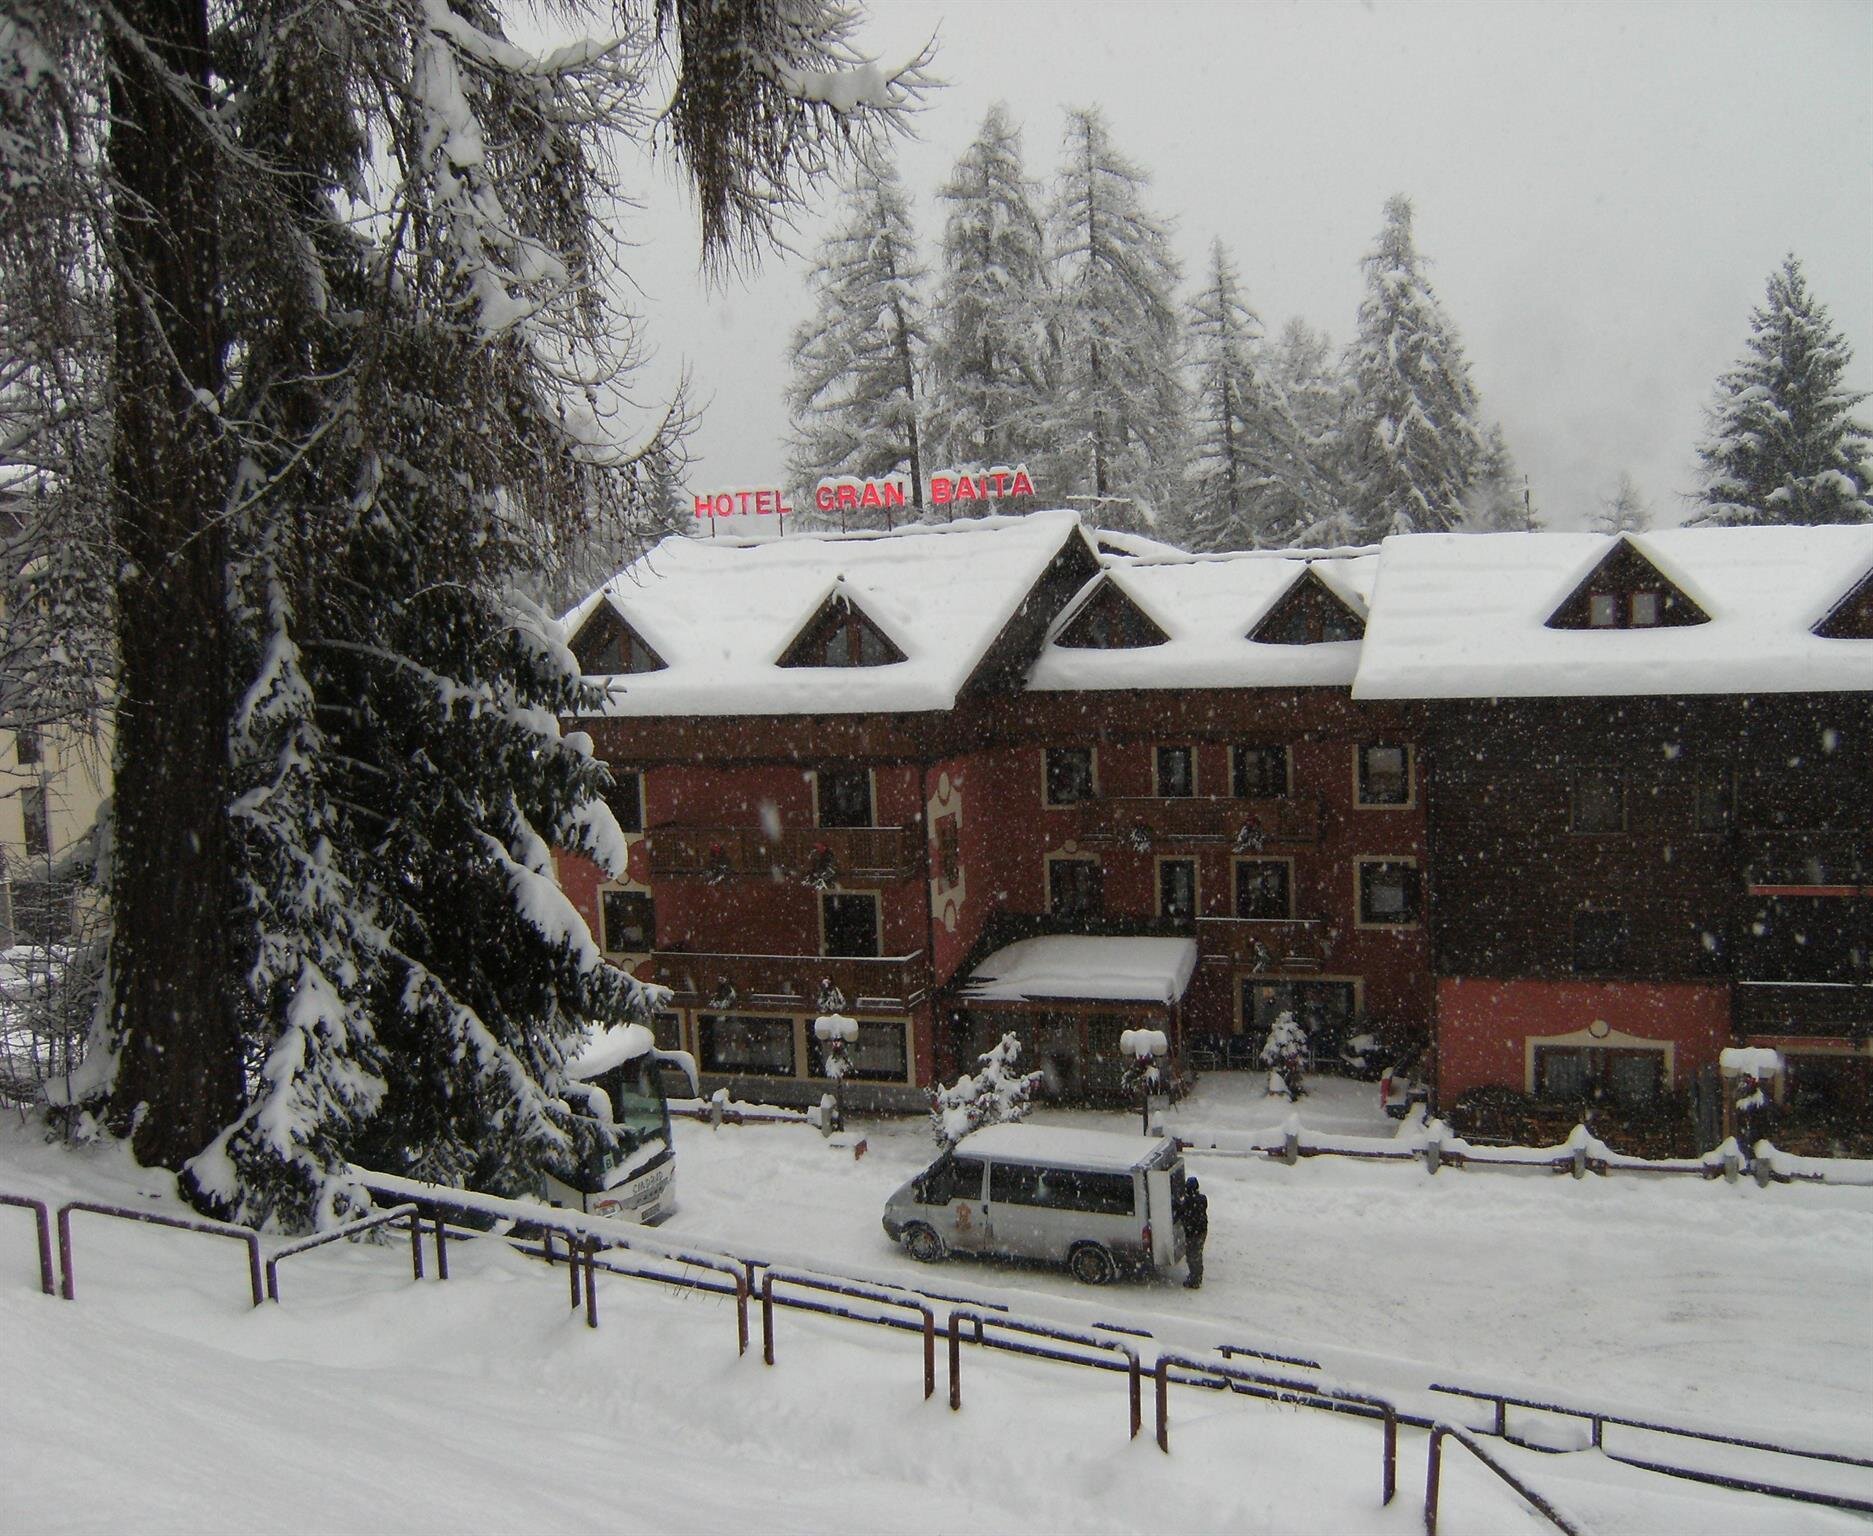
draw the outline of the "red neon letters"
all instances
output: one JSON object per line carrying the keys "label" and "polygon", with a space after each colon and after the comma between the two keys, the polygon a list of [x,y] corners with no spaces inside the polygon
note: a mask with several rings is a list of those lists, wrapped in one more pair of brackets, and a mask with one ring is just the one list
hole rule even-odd
{"label": "red neon letters", "polygon": [[737,515],[790,515],[794,509],[784,501],[782,492],[774,489],[739,489],[693,496],[694,516],[699,517],[727,517]]}

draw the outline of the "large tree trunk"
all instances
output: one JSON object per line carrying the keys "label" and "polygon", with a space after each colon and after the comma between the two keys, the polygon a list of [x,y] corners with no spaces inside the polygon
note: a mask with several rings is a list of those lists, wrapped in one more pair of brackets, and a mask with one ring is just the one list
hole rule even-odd
{"label": "large tree trunk", "polygon": [[123,29],[110,37],[115,288],[116,403],[111,514],[121,558],[117,584],[121,645],[110,894],[113,910],[111,1033],[121,1052],[112,1112],[140,1162],[177,1169],[235,1117],[242,1099],[239,1041],[229,985],[228,933],[234,905],[227,824],[229,679],[223,505],[229,483],[212,404],[222,393],[225,359],[218,299],[218,219],[215,160],[190,106],[206,105],[208,66],[206,0],[118,0]]}

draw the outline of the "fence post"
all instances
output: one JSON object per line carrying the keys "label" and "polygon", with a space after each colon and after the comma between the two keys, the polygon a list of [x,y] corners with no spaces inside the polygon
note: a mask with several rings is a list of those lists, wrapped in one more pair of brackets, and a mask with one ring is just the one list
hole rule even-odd
{"label": "fence post", "polygon": [[[596,1238],[590,1237],[586,1238],[585,1272],[585,1298],[588,1327],[594,1329],[598,1326],[596,1303],[596,1255],[599,1244]],[[573,1267],[576,1278],[577,1265],[575,1260]]]}
{"label": "fence post", "polygon": [[1433,1427],[1427,1455],[1426,1486],[1424,1504],[1424,1520],[1426,1536],[1436,1536],[1442,1455],[1443,1426]]}
{"label": "fence post", "polygon": [[1290,1129],[1285,1132],[1283,1147],[1281,1155],[1284,1162],[1289,1166],[1293,1166],[1298,1162],[1300,1141],[1298,1131]]}

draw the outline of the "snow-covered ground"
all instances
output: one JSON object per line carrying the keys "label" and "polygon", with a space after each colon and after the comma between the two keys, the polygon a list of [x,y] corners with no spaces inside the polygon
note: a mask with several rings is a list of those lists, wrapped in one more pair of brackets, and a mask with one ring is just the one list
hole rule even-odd
{"label": "snow-covered ground", "polygon": [[[602,1327],[591,1332],[567,1309],[562,1280],[488,1242],[453,1247],[451,1284],[412,1283],[403,1248],[321,1250],[282,1267],[283,1306],[251,1310],[239,1246],[78,1216],[76,1304],[41,1297],[27,1215],[0,1208],[0,1327],[9,1344],[0,1411],[0,1530],[276,1531],[544,1529],[618,1524],[630,1530],[1412,1531],[1419,1528],[1424,1440],[1407,1434],[1397,1504],[1379,1507],[1375,1426],[1180,1388],[1172,1394],[1172,1456],[1127,1438],[1121,1378],[966,1351],[963,1412],[922,1398],[913,1336],[781,1312],[775,1369],[736,1355],[729,1303],[650,1283],[600,1277]],[[1137,1324],[1181,1345],[1246,1344],[1313,1356],[1340,1378],[1412,1398],[1434,1377],[1479,1379],[1856,1450],[1873,1442],[1873,1190],[1449,1171],[1314,1158],[1291,1168],[1252,1158],[1192,1155],[1213,1204],[1208,1285],[1197,1294],[1160,1280],[1088,1292],[1050,1269],[912,1265],[883,1236],[883,1197],[932,1153],[920,1122],[866,1123],[862,1160],[797,1126],[679,1127],[679,1214],[658,1235],[995,1297],[1031,1314]],[[1852,1516],[1647,1478],[1593,1457],[1503,1453],[1592,1531],[1865,1531]],[[166,1182],[107,1153],[51,1149],[10,1119],[0,1129],[0,1191],[156,1205]],[[1508,1492],[1456,1454],[1448,1458],[1441,1530],[1480,1535],[1543,1528]],[[1175,1117],[1219,1129],[1282,1123],[1290,1108],[1218,1074]],[[1373,1087],[1320,1081],[1299,1114],[1319,1131],[1385,1135]]]}

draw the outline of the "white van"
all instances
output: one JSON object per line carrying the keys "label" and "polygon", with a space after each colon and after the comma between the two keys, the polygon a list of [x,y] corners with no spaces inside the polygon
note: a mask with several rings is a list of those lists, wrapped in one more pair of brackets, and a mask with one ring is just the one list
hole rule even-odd
{"label": "white van", "polygon": [[991,1126],[972,1133],[888,1199],[883,1221],[886,1233],[919,1261],[932,1262],[953,1253],[1061,1261],[1077,1279],[1089,1284],[1107,1284],[1122,1269],[1156,1271],[1183,1260],[1183,1235],[1171,1212],[1184,1191],[1185,1169],[1173,1138],[1014,1124]]}

